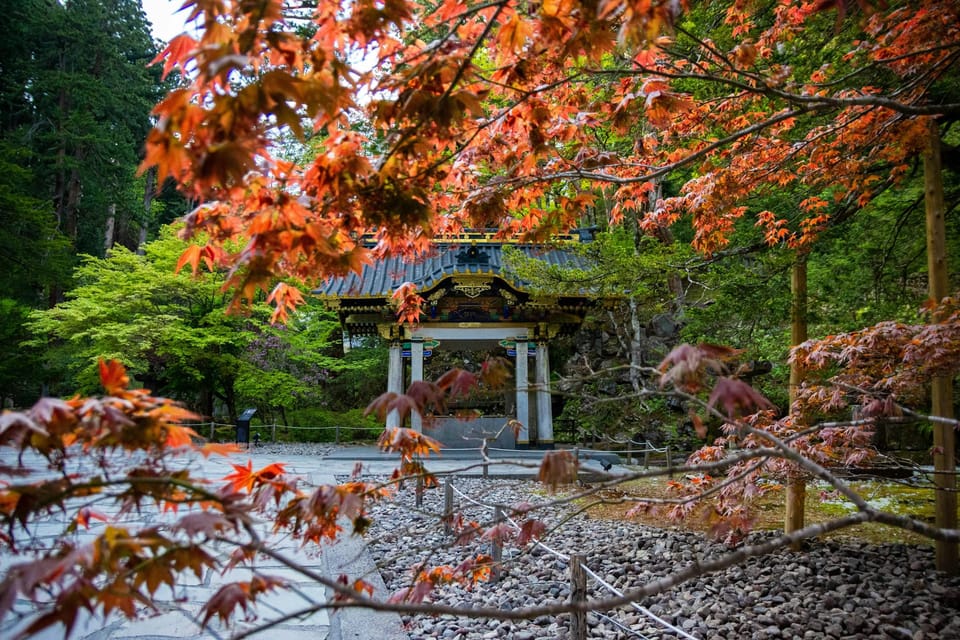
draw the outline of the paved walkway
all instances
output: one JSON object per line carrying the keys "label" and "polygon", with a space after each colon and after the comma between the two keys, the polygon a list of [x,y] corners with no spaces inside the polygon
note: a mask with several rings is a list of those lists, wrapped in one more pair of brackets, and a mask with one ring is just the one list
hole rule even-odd
{"label": "paved walkway", "polygon": [[[181,575],[175,589],[161,588],[156,595],[157,616],[131,622],[113,613],[107,620],[81,612],[71,638],[82,640],[225,640],[266,621],[275,620],[327,599],[326,588],[273,561],[257,562],[257,571],[286,579],[295,587],[262,597],[257,606],[257,623],[241,621],[228,630],[213,618],[205,631],[200,631],[201,608],[224,582],[250,578],[250,568],[237,568],[224,575],[208,571],[200,578],[192,574]],[[408,638],[397,615],[356,609],[345,609],[331,613],[321,610],[305,618],[295,618],[255,634],[257,639],[310,640],[398,640]],[[385,597],[385,588],[361,539],[346,537],[318,553],[302,549],[296,540],[270,533],[268,523],[262,523],[259,529],[272,548],[320,574],[335,577],[345,573],[352,578],[361,578],[374,585],[377,597]],[[337,476],[350,475],[358,463],[363,465],[363,476],[387,475],[396,468],[398,458],[380,453],[375,447],[345,447],[323,458],[300,455],[283,455],[287,471],[303,478],[310,485],[334,484]],[[542,452],[494,452],[490,455],[496,460],[486,469],[490,476],[527,477],[534,475]],[[189,462],[192,470],[210,478],[219,479],[231,472],[230,463],[244,464],[250,458],[255,469],[279,460],[254,449],[246,453]],[[431,457],[426,463],[431,472],[463,475],[480,475],[484,472],[476,451],[451,451],[438,458]],[[35,605],[23,599],[13,609],[26,615],[27,620],[10,618],[0,621],[0,638],[11,638],[28,623]],[[155,509],[144,509],[141,513],[123,516],[124,526],[154,525],[173,515],[160,513]],[[50,520],[35,527],[34,534],[38,539],[52,541],[63,535],[64,522],[52,516]],[[93,521],[89,530],[74,534],[78,543],[90,540],[105,524]],[[34,637],[40,640],[63,640],[63,627],[56,627]],[[19,558],[0,557],[0,577]],[[10,451],[0,451],[0,463],[15,464]],[[600,471],[599,460],[586,458],[584,468]],[[519,464],[509,464],[503,459],[508,456]],[[104,514],[117,516],[106,509],[98,507]]]}

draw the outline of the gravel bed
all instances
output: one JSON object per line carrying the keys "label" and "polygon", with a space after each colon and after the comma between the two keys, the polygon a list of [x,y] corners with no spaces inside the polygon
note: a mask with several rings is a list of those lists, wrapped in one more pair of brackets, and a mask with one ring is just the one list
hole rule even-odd
{"label": "gravel bed", "polygon": [[[933,548],[902,545],[860,545],[813,542],[803,554],[783,551],[750,560],[717,573],[697,578],[640,602],[644,608],[700,640],[783,638],[828,639],[881,638],[927,640],[960,638],[960,578],[949,578],[933,570]],[[675,530],[666,531],[627,522],[598,520],[576,515],[543,538],[546,545],[564,554],[583,553],[590,568],[619,590],[630,590],[695,562],[719,557],[730,550],[699,535]],[[370,550],[390,591],[408,586],[411,566],[418,562],[456,565],[472,553],[489,552],[489,542],[477,541],[467,546],[451,547],[438,520],[443,506],[443,489],[426,490],[421,511],[415,510],[413,486],[408,486],[393,499],[377,507],[368,539]],[[480,607],[510,610],[568,601],[569,595],[568,564],[543,550],[504,548],[504,568],[499,582],[477,584],[471,588],[443,587],[432,600],[460,607]],[[569,615],[549,616],[519,621],[446,616],[408,616],[403,618],[412,639],[487,640],[495,638],[522,640],[569,637]],[[589,638],[677,638],[631,607],[588,615]],[[546,503],[550,498],[541,485],[530,482],[459,479],[454,484],[467,495],[488,504]],[[466,518],[483,522],[492,518],[492,510],[473,506],[457,497]],[[569,515],[569,507],[550,507],[537,513],[551,527]],[[610,596],[589,579],[590,596]],[[748,543],[770,538],[773,533],[755,533]]]}
{"label": "gravel bed", "polygon": [[279,455],[296,456],[300,455],[309,456],[320,458],[324,457],[340,447],[330,443],[294,443],[290,442],[276,443],[265,442],[257,445],[250,444],[248,451],[259,455]]}

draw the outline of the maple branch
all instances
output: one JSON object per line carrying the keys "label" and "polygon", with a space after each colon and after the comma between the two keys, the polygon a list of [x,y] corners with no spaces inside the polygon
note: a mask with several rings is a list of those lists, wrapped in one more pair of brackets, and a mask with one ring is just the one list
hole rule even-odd
{"label": "maple branch", "polygon": [[506,4],[506,0],[502,2],[494,3],[496,10],[485,26],[484,30],[477,39],[469,54],[459,67],[454,77],[450,82],[440,100],[448,97],[465,72],[467,67],[480,50],[483,44],[491,32],[497,19],[502,12]]}
{"label": "maple branch", "polygon": [[[701,74],[665,73],[637,65],[641,71],[673,78],[690,78],[729,85],[747,92],[779,97],[793,104],[816,104],[822,101],[837,106],[880,106],[908,115],[945,115],[960,113],[960,103],[919,106],[877,96],[873,98],[841,98],[821,96],[806,96],[781,90],[760,74],[737,68],[727,56],[705,41],[695,36],[681,26],[675,26],[676,30],[693,40],[697,45],[710,52],[724,64],[730,72],[748,78],[754,82],[754,86],[705,72]],[[936,75],[936,66],[942,66],[945,72],[960,56],[960,43],[953,42],[922,49],[886,59],[880,59],[843,77],[847,79],[866,69],[878,68],[880,64],[916,57],[943,50],[956,49],[944,59],[936,61],[933,66],[895,91],[894,95],[905,93],[910,87],[925,84],[924,79]],[[694,62],[690,57],[675,50],[676,56]],[[836,81],[832,83],[816,83],[811,86],[833,86]]]}
{"label": "maple branch", "polygon": [[[93,482],[75,483],[71,482],[58,493],[43,496],[44,500],[37,500],[35,509],[41,509],[60,504],[79,492],[87,495],[92,490],[97,490],[107,487],[128,485],[132,488],[136,485],[155,485],[163,487],[170,486],[189,490],[200,497],[196,498],[169,499],[147,494],[142,494],[152,498],[158,502],[176,502],[183,503],[207,501],[222,503],[222,497],[190,482],[190,478],[180,479],[167,475],[157,477],[145,476],[138,476],[99,480]],[[35,495],[38,488],[60,483],[59,482],[42,481],[38,484],[18,484],[6,485],[3,489],[22,495]],[[98,500],[118,499],[125,494],[118,494],[110,496],[104,495],[97,496]]]}
{"label": "maple branch", "polygon": [[[714,56],[733,73],[746,75],[757,81],[759,78],[742,70],[734,66],[728,56],[708,42],[696,36],[681,25],[675,25],[674,29],[678,32],[688,37],[698,46]],[[675,56],[683,60],[694,63],[695,67],[703,69],[706,74],[706,69],[700,60],[700,56],[694,57],[675,48],[671,47],[665,47],[663,51],[675,54]],[[671,66],[676,67],[676,63],[671,62]],[[638,69],[644,66],[637,64]]]}
{"label": "maple branch", "polygon": [[[908,93],[912,88],[924,86],[928,87],[939,78],[943,76],[956,61],[960,55],[960,50],[959,50],[936,62],[919,75],[895,90],[890,94],[895,96]],[[938,68],[943,69],[938,72]]]}
{"label": "maple branch", "polygon": [[612,175],[608,173],[579,170],[561,171],[543,175],[504,179],[498,183],[525,186],[542,182],[548,182],[565,179],[581,179],[619,185],[626,185],[652,181],[666,176],[673,172],[686,166],[735,141],[779,123],[805,113],[827,110],[825,106],[808,106],[794,110],[785,111],[764,120],[740,129],[703,147],[676,161],[668,164],[654,171],[642,175],[625,177]]}
{"label": "maple branch", "polygon": [[682,267],[685,270],[706,268],[724,259],[734,257],[740,257],[763,251],[770,248],[768,244],[764,242],[756,242],[747,246],[730,249],[725,249],[711,253],[709,256],[697,256],[687,261]]}
{"label": "maple branch", "polygon": [[896,56],[891,56],[887,58],[879,58],[829,82],[812,83],[812,86],[826,88],[840,85],[856,76],[871,70],[876,70],[880,68],[880,65],[905,60],[911,58],[949,49],[956,49],[960,43],[947,43],[916,50]]}
{"label": "maple branch", "polygon": [[[473,143],[481,133],[498,122],[502,121],[510,112],[524,103],[532,97],[572,82],[581,76],[579,72],[574,74],[544,85],[539,86],[533,89],[525,90],[495,82],[479,73],[477,75],[486,82],[498,86],[510,89],[521,94],[517,100],[494,116],[476,124],[475,130],[464,140],[457,143],[456,148],[443,154],[420,171],[409,176],[411,180],[428,175],[436,169],[464,153]],[[399,144],[405,140],[401,139],[390,152],[389,157],[399,148]],[[500,6],[500,1],[488,6]],[[452,84],[445,93],[446,96],[452,88]],[[469,188],[465,191],[460,193],[470,193]],[[411,132],[411,137],[415,134]]]}
{"label": "maple branch", "polygon": [[824,105],[839,108],[858,106],[881,107],[906,115],[922,116],[953,115],[960,114],[960,103],[953,103],[922,105],[909,104],[881,96],[864,95],[864,96],[844,98],[820,96],[806,96],[790,93],[772,88],[761,92],[779,97],[793,104],[816,106]]}
{"label": "maple branch", "polygon": [[[957,429],[960,429],[960,419],[956,419],[940,416],[930,415],[916,411],[895,401],[896,407],[906,415],[922,420],[952,426]],[[831,380],[831,384],[840,388],[863,395],[871,396],[881,398],[890,397],[889,393],[886,394],[871,390],[861,388],[841,381]]]}
{"label": "maple branch", "polygon": [[816,111],[857,106],[866,106],[881,107],[906,115],[920,116],[953,115],[960,114],[960,103],[948,103],[921,105],[906,103],[890,98],[878,95],[869,95],[845,97],[810,95],[799,94],[780,89],[765,82],[762,76],[756,76],[738,68],[736,73],[759,82],[757,86],[731,78],[727,78],[707,73],[673,72],[660,68],[637,65],[635,69],[591,69],[590,73],[597,75],[633,76],[640,74],[648,74],[674,80],[696,80],[712,84],[725,85],[739,90],[745,94],[762,95],[773,98],[779,98],[790,104]]}
{"label": "maple branch", "polygon": [[[648,582],[642,587],[625,592],[622,596],[591,599],[584,601],[515,609],[470,608],[471,617],[507,620],[516,620],[581,611],[614,609],[662,592],[700,576],[718,572],[757,556],[763,556],[803,540],[867,522],[875,521],[911,529],[919,533],[926,532],[936,534],[936,538],[952,542],[960,540],[960,530],[941,531],[914,521],[883,513],[869,507],[866,510],[807,527],[771,540],[741,547],[713,560],[694,561],[685,567],[667,576]],[[362,608],[378,611],[389,611],[406,614],[464,615],[464,608],[436,603],[426,605],[380,601],[361,595],[343,585],[336,584],[330,587],[350,599],[336,605],[342,608]],[[283,564],[288,562],[270,550],[264,550],[267,554]]]}
{"label": "maple branch", "polygon": [[[752,464],[736,475],[729,477],[705,490],[680,498],[656,498],[636,496],[622,496],[616,499],[602,498],[592,503],[586,508],[577,512],[585,511],[599,504],[619,504],[630,503],[668,505],[682,505],[701,501],[744,479],[764,466],[769,457],[780,457],[778,452],[771,451],[766,454],[760,454],[761,460]],[[700,470],[699,466],[694,469]]]}
{"label": "maple branch", "polygon": [[[507,4],[507,0],[497,0],[469,9],[458,17],[459,24],[463,24],[468,16],[487,8],[496,7],[496,11],[494,15],[486,24],[483,32],[477,39],[470,53],[460,64],[454,77],[435,104],[439,104],[449,97],[471,62],[492,30],[497,18]],[[413,179],[420,175],[427,175],[434,170],[460,154],[485,127],[481,124],[465,143],[459,144],[457,149],[442,156],[423,171],[413,175],[409,178]],[[381,162],[383,164],[398,151],[402,144],[413,137],[419,127],[411,127],[391,149],[385,156]],[[456,33],[456,29],[452,29],[438,42],[437,47],[450,38]],[[426,54],[427,50],[422,53]]]}

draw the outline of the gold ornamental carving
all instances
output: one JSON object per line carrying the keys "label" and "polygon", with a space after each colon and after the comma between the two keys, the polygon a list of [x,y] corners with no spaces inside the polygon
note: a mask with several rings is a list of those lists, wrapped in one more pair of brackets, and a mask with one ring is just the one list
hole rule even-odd
{"label": "gold ornamental carving", "polygon": [[492,289],[492,279],[484,277],[476,278],[459,278],[454,280],[453,289],[470,298],[475,298]]}
{"label": "gold ornamental carving", "polygon": [[558,298],[555,296],[536,296],[526,304],[530,307],[547,308],[557,307],[558,302]]}

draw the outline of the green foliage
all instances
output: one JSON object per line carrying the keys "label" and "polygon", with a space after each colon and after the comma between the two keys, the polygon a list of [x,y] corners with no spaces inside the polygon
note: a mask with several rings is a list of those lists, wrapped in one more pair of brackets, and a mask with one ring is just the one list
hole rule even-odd
{"label": "green foliage", "polygon": [[[856,330],[883,320],[917,321],[919,307],[927,295],[927,273],[923,185],[918,175],[899,189],[886,192],[844,224],[828,231],[818,244],[808,263],[809,277],[811,335],[817,335]],[[960,256],[960,219],[955,212],[947,217],[947,256]],[[948,200],[960,198],[960,187],[947,179]],[[947,264],[956,272],[958,264]]]}
{"label": "green foliage", "polygon": [[692,273],[691,278],[696,284],[689,296],[680,337],[682,342],[725,344],[744,351],[740,361],[771,361],[774,369],[768,374],[755,379],[751,382],[777,406],[786,407],[789,372],[787,361],[790,339],[790,267],[793,259],[791,252],[768,249],[743,255],[731,256],[704,264]]}
{"label": "green foliage", "polygon": [[588,293],[599,298],[620,298],[635,297],[652,315],[669,302],[670,296],[668,281],[671,274],[676,272],[680,263],[691,255],[689,247],[678,244],[667,245],[645,235],[635,239],[627,229],[619,227],[607,232],[598,233],[592,242],[564,244],[562,248],[581,257],[584,265],[580,268],[560,267],[539,259],[528,257],[519,251],[508,246],[504,248],[504,261],[507,272],[529,283],[532,289],[558,293]]}
{"label": "green foliage", "polygon": [[[184,199],[168,188],[145,207],[146,180],[135,176],[150,122],[150,110],[168,86],[160,82],[158,70],[146,68],[156,50],[138,0],[72,0],[61,2],[1,0],[0,5],[7,23],[0,49],[0,274],[0,297],[13,299],[32,308],[44,308],[57,303],[72,285],[71,275],[78,262],[77,251],[100,256],[115,240],[131,248],[137,247],[142,236],[157,229],[157,220],[169,220],[183,212]],[[4,360],[2,378],[23,381],[37,396],[41,371],[34,354],[22,348],[18,357]],[[76,391],[60,385],[65,371],[77,368],[56,348],[45,360],[56,369],[49,373],[55,391]],[[92,364],[85,363],[84,387],[93,389]],[[4,324],[19,336],[12,344],[17,345],[27,337],[25,328]],[[31,401],[16,394],[18,403]],[[13,393],[8,385],[1,393]],[[45,348],[40,340],[34,348]]]}
{"label": "green foliage", "polygon": [[140,228],[152,222],[144,219],[144,184],[134,177],[150,122],[149,112],[165,88],[159,79],[159,71],[145,66],[156,53],[147,22],[137,0],[71,0],[65,3],[29,2],[24,6],[9,7],[19,27],[6,35],[9,51],[0,70],[0,133],[6,141],[32,149],[29,188],[55,216],[60,229],[79,251],[99,256],[105,250],[105,223],[111,214],[116,221],[115,235],[129,246],[136,247]]}
{"label": "green foliage", "polygon": [[30,312],[30,308],[13,299],[0,297],[0,409],[6,408],[8,404],[18,407],[28,406],[34,402],[42,390],[42,367],[40,354],[37,349],[20,347],[20,343],[28,338],[29,334],[25,326]]}
{"label": "green foliage", "polygon": [[237,392],[241,404],[257,406],[261,417],[288,424],[291,410],[320,406],[335,411],[346,411],[362,407],[381,392],[386,375],[384,350],[376,348],[357,350],[343,354],[340,324],[335,314],[315,302],[307,302],[285,325],[259,326],[253,329],[256,336],[247,349],[237,380]]}
{"label": "green foliage", "polygon": [[168,229],[159,240],[145,246],[145,255],[138,255],[118,245],[106,259],[85,256],[75,275],[79,285],[68,294],[68,300],[50,310],[34,312],[30,326],[37,344],[50,344],[50,362],[59,361],[64,369],[60,392],[94,390],[97,383],[96,361],[102,357],[120,359],[143,385],[185,401],[211,416],[214,395],[225,401],[233,415],[234,386],[243,351],[252,339],[250,328],[257,317],[263,322],[267,312],[258,309],[250,318],[224,315],[223,275],[200,273],[194,278],[188,271],[175,274],[176,261],[186,245],[177,238],[173,229]]}
{"label": "green foliage", "polygon": [[57,284],[68,281],[73,259],[69,241],[58,229],[51,203],[39,196],[32,186],[33,175],[30,166],[33,153],[27,148],[0,138],[0,273],[5,274],[0,283],[0,296],[9,296],[29,305],[45,305],[51,291]]}
{"label": "green foliage", "polygon": [[[841,205],[836,206],[835,221],[814,245],[808,260],[808,333],[811,338],[857,329],[883,320],[915,321],[920,307],[927,295],[923,192],[920,176],[913,176],[899,189],[889,189],[853,215]],[[756,230],[744,227],[736,233],[734,247],[753,247],[746,251],[735,249],[693,265],[691,280],[698,284],[692,290],[680,339],[690,343],[707,342],[726,344],[745,350],[743,360],[771,360],[774,371],[751,382],[778,406],[786,408],[789,370],[786,360],[790,346],[790,270],[795,253],[781,248],[769,248],[756,244]],[[948,216],[948,255],[960,255],[960,218]],[[757,206],[767,206],[771,202],[760,199]],[[793,201],[795,193],[784,200]]]}
{"label": "green foliage", "polygon": [[383,393],[387,372],[388,355],[386,346],[377,340],[374,344],[350,350],[339,359],[337,369],[324,383],[324,405],[335,411],[345,411],[355,408],[364,408],[374,398]]}
{"label": "green foliage", "polygon": [[188,245],[177,237],[176,228],[164,228],[159,239],[146,245],[143,256],[118,246],[105,258],[85,257],[76,272],[77,287],[68,293],[68,300],[49,310],[33,312],[27,325],[33,336],[28,345],[44,349],[54,391],[63,394],[96,389],[98,358],[113,358],[124,362],[139,384],[183,401],[206,417],[218,415],[232,422],[239,406],[257,407],[260,419],[285,422],[289,411],[319,406],[335,413],[363,407],[382,390],[386,357],[381,350],[359,350],[343,356],[337,317],[317,304],[307,304],[284,326],[269,325],[269,309],[263,304],[254,306],[248,315],[228,314],[226,308],[231,293],[223,289],[226,273],[201,270],[194,276],[187,270],[175,273],[176,263]]}
{"label": "green foliage", "polygon": [[383,430],[383,425],[373,416],[364,416],[364,409],[358,408],[341,411],[314,407],[295,410],[288,414],[291,421],[289,428],[278,428],[278,440],[298,442],[334,442],[337,437],[337,429],[339,428],[339,442],[366,441],[375,440]]}

